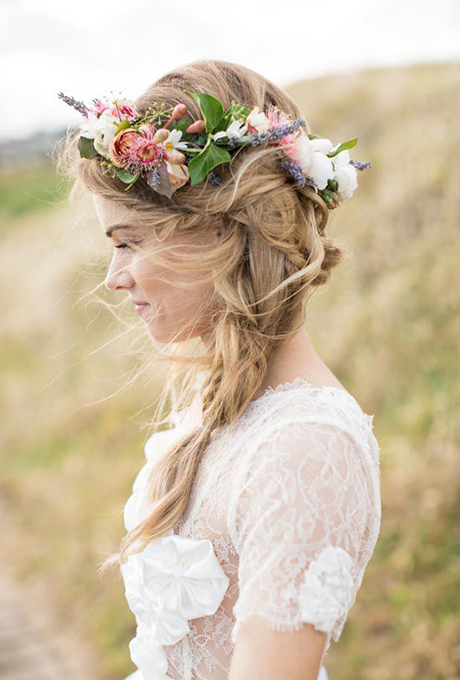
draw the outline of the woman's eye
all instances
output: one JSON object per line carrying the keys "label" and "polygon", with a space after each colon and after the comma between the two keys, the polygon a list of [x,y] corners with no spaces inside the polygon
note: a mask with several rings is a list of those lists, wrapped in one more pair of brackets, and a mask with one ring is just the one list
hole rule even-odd
{"label": "woman's eye", "polygon": [[[119,245],[114,247],[117,248],[123,249],[126,248],[130,248],[130,244],[126,243],[122,243]],[[133,242],[131,245],[135,245],[137,244]]]}

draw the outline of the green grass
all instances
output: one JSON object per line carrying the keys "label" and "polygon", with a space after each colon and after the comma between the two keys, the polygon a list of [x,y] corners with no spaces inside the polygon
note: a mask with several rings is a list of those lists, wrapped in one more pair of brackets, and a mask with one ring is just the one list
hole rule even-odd
{"label": "green grass", "polygon": [[36,167],[9,175],[0,175],[0,222],[3,234],[14,227],[11,223],[39,211],[46,211],[56,204],[65,200],[69,190],[68,183],[64,181],[62,177],[58,177],[52,164],[45,164],[44,166]]}

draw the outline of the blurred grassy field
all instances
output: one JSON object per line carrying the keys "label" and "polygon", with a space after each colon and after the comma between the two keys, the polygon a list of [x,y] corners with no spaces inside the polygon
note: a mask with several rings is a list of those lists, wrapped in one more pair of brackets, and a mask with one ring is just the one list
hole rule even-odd
{"label": "blurred grassy field", "polygon": [[[459,610],[459,500],[460,386],[458,376],[460,273],[459,263],[460,65],[429,65],[404,68],[376,69],[293,84],[288,90],[300,103],[313,132],[337,141],[360,136],[351,158],[371,161],[374,168],[359,174],[360,185],[353,199],[333,214],[329,233],[346,241],[354,254],[311,299],[308,326],[318,351],[367,412],[375,414],[375,433],[381,447],[383,513],[380,539],[339,643],[329,650],[326,661],[330,677],[345,680],[452,680],[460,677]],[[158,393],[157,366],[116,395],[136,363],[135,340],[103,307],[81,297],[103,279],[111,250],[86,205],[67,206],[65,186],[57,182],[52,166],[20,176],[0,179],[2,314],[0,360],[2,375],[1,477],[0,488],[5,554],[15,575],[30,591],[34,607],[50,609],[56,626],[68,636],[70,653],[82,656],[82,675],[93,680],[118,680],[133,670],[127,645],[135,630],[119,578],[114,571],[99,579],[95,567],[117,544],[123,532],[121,512],[142,459],[146,433],[140,429]],[[102,290],[104,299],[118,302]]]}

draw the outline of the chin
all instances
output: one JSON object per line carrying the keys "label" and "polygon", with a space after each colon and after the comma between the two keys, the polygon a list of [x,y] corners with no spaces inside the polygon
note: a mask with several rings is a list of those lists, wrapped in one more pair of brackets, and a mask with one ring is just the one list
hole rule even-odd
{"label": "chin", "polygon": [[158,323],[153,320],[148,324],[148,330],[151,337],[156,341],[163,344],[171,343],[175,343],[182,342],[188,338],[185,333],[181,333],[179,329],[175,331],[171,332],[171,329],[161,328]]}
{"label": "chin", "polygon": [[196,338],[200,336],[200,333],[196,328],[193,332],[182,327],[173,330],[166,328],[162,328],[152,320],[148,325],[148,330],[150,335],[154,340],[163,344],[173,343],[174,344],[187,341]]}

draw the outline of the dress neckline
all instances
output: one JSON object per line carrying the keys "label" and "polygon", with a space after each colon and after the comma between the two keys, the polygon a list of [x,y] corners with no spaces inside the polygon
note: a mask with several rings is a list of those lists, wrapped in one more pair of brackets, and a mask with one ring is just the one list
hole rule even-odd
{"label": "dress neckline", "polygon": [[283,382],[274,387],[269,386],[262,395],[250,402],[243,413],[238,420],[238,424],[244,424],[248,418],[253,417],[253,410],[257,413],[258,407],[262,405],[275,394],[286,393],[299,389],[306,390],[315,394],[330,394],[349,401],[362,415],[368,426],[373,430],[373,421],[374,415],[364,412],[359,403],[351,393],[346,389],[330,385],[324,385],[318,386],[314,385],[307,380],[301,377],[296,377],[294,380]]}
{"label": "dress neckline", "polygon": [[276,393],[285,392],[300,388],[308,388],[312,390],[323,391],[329,391],[343,393],[357,403],[355,398],[346,389],[330,385],[324,385],[318,386],[314,385],[304,378],[296,377],[294,380],[282,382],[275,387],[269,386],[262,395],[250,402],[249,406],[256,404],[268,396]]}
{"label": "dress neckline", "polygon": [[[315,395],[329,394],[332,398],[343,399],[354,407],[355,410],[360,413],[367,426],[373,429],[373,423],[374,415],[364,412],[359,403],[349,391],[343,388],[331,385],[314,385],[304,378],[298,376],[292,380],[283,382],[274,387],[269,386],[262,395],[250,401],[243,413],[241,414],[234,425],[243,426],[248,420],[253,418],[273,396],[291,392],[297,390],[305,390]],[[222,433],[228,429],[228,425],[222,425],[217,431],[212,434],[212,438],[217,437]],[[191,404],[185,411],[190,412],[192,408]]]}

